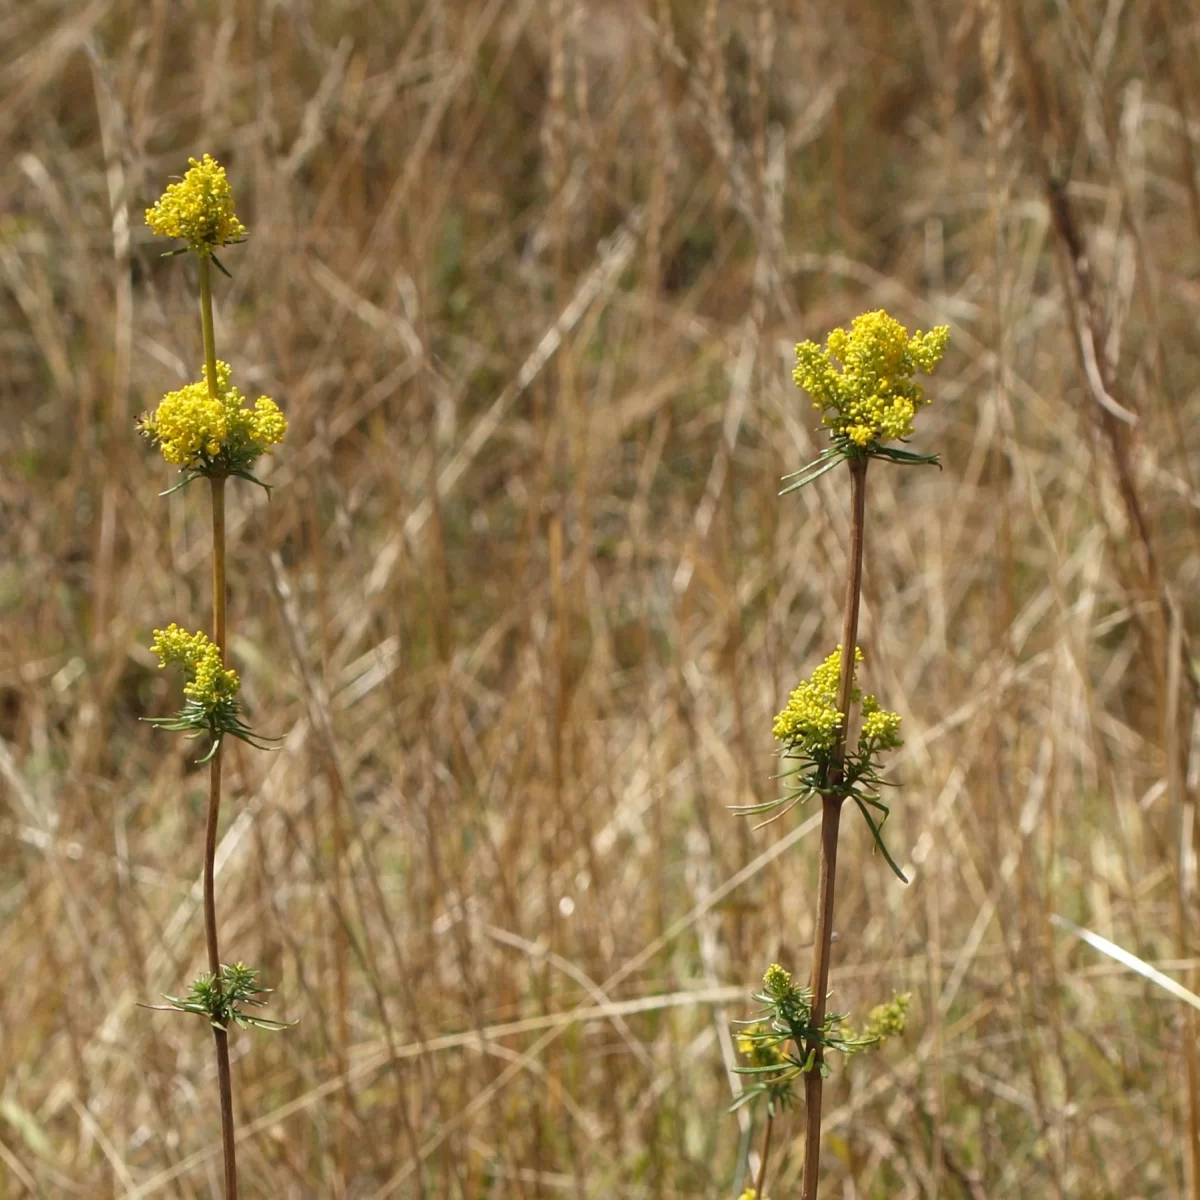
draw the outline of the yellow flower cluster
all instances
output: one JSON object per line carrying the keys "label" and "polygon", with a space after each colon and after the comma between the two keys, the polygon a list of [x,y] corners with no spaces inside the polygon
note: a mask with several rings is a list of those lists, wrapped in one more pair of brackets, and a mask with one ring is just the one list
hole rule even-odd
{"label": "yellow flower cluster", "polygon": [[855,317],[849,332],[838,327],[829,334],[825,350],[809,340],[796,345],[795,384],[811,394],[827,428],[861,447],[884,440],[905,438],[911,434],[916,410],[928,402],[922,387],[912,379],[917,371],[931,372],[943,355],[949,340],[949,326],[941,326],[909,338],[907,329],[882,309]]}
{"label": "yellow flower cluster", "polygon": [[[818,754],[831,751],[844,715],[837,708],[842,649],[841,645],[814,670],[810,680],[801,682],[791,694],[787,706],[776,716],[773,728],[774,736],[786,744],[789,750],[810,754]],[[856,686],[851,693],[851,703],[861,702],[863,720],[859,741],[859,752],[898,748],[902,743],[899,735],[900,715],[881,708],[874,694],[864,695]],[[863,651],[860,646],[856,650],[856,667],[864,661]]]}
{"label": "yellow flower cluster", "polygon": [[[786,707],[775,717],[773,735],[793,748],[809,753],[827,751],[832,748],[843,717],[836,704],[841,666],[841,646],[813,671],[810,681],[801,682],[791,694]],[[856,653],[856,662],[862,662],[862,652],[860,647]]]}
{"label": "yellow flower cluster", "polygon": [[772,963],[765,972],[763,978],[764,992],[773,998],[780,999],[787,995],[791,988],[791,973],[777,963]]}
{"label": "yellow flower cluster", "polygon": [[201,162],[189,157],[190,168],[181,181],[170,185],[154,206],[146,211],[146,223],[156,235],[186,240],[189,249],[202,256],[211,256],[215,247],[243,240],[247,231],[234,212],[232,192],[224,170],[210,155],[205,154]]}
{"label": "yellow flower cluster", "polygon": [[906,1026],[907,1016],[911,993],[896,994],[891,1001],[876,1007],[870,1012],[863,1030],[863,1037],[877,1042],[881,1042],[903,1033]]}
{"label": "yellow flower cluster", "polygon": [[139,421],[140,432],[158,443],[165,460],[181,468],[203,468],[224,452],[226,459],[244,465],[283,440],[289,425],[275,402],[267,397],[259,397],[252,409],[243,406],[244,396],[230,383],[231,371],[226,363],[217,361],[217,399],[209,391],[207,365],[203,370],[203,379],[164,396],[153,413],[144,415]]}
{"label": "yellow flower cluster", "polygon": [[172,663],[182,666],[190,678],[184,687],[184,694],[210,711],[235,698],[241,682],[236,671],[223,665],[220,649],[202,632],[190,634],[173,622],[166,630],[154,630],[154,639],[151,649],[160,660],[160,669]]}
{"label": "yellow flower cluster", "polygon": [[771,1031],[765,1024],[757,1023],[745,1028],[736,1039],[737,1048],[751,1067],[761,1067],[782,1065],[786,1060],[779,1043],[773,1044],[769,1041],[759,1040],[761,1035],[770,1035]]}
{"label": "yellow flower cluster", "polygon": [[860,751],[869,748],[880,749],[897,749],[903,744],[899,736],[899,729],[901,718],[897,713],[880,708],[877,699],[869,694],[863,698],[862,707],[863,721],[860,733]]}

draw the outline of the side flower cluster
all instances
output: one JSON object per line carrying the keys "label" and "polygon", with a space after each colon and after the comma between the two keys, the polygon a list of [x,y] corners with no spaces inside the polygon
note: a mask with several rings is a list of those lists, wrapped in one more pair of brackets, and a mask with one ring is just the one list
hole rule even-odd
{"label": "side flower cluster", "polygon": [[[758,1096],[766,1096],[770,1110],[788,1107],[792,1100],[792,1086],[798,1078],[817,1068],[817,1048],[837,1051],[848,1056],[880,1044],[904,1031],[910,995],[902,994],[872,1010],[861,1032],[854,1030],[843,1013],[827,1013],[819,1026],[813,1023],[812,991],[795,983],[790,972],[775,962],[764,973],[762,990],[753,997],[763,1008],[760,1016],[750,1021],[737,1023],[742,1027],[735,1042],[745,1064],[736,1070],[754,1080],[732,1107],[736,1108]],[[829,1070],[823,1060],[819,1068],[823,1076]]]}
{"label": "side flower cluster", "polygon": [[201,631],[190,633],[173,623],[164,630],[155,630],[151,648],[160,661],[160,669],[172,664],[182,667],[187,678],[184,687],[185,705],[174,717],[147,718],[155,727],[188,734],[192,737],[207,735],[212,739],[208,753],[199,761],[206,762],[215,754],[223,736],[230,734],[257,748],[268,749],[267,739],[254,734],[241,720],[238,696],[240,681],[237,671],[224,665],[220,648]]}
{"label": "side flower cluster", "polygon": [[189,477],[244,474],[257,458],[284,440],[289,424],[274,401],[268,397],[260,397],[251,408],[245,406],[245,398],[231,382],[231,369],[224,361],[216,361],[216,397],[209,386],[207,365],[203,369],[203,379],[166,394],[154,411],[143,415],[138,422],[139,432],[158,445],[165,460],[189,473]]}
{"label": "side flower cluster", "polygon": [[[845,716],[837,708],[842,649],[841,645],[814,670],[809,680],[801,682],[792,693],[785,708],[775,717],[773,734],[783,745],[785,755],[810,757],[819,762],[824,761],[832,750]],[[881,708],[874,694],[864,696],[856,686],[852,691],[851,702],[861,704],[863,722],[859,740],[859,754],[869,754],[874,751],[898,748],[902,743],[899,735],[900,715]],[[855,653],[856,667],[864,661],[863,650],[858,646]]]}
{"label": "side flower cluster", "polygon": [[849,332],[837,327],[828,336],[825,349],[808,340],[796,345],[795,384],[809,393],[836,441],[842,440],[864,449],[882,441],[903,439],[911,435],[916,411],[928,402],[923,389],[913,378],[918,371],[930,373],[944,354],[949,338],[949,326],[937,326],[928,333],[918,332],[910,338],[907,329],[882,309],[856,316]]}
{"label": "side flower cluster", "polygon": [[[862,718],[857,745],[846,744],[839,762],[833,753],[847,715],[837,707],[843,649],[841,645],[793,690],[784,709],[775,718],[772,731],[781,744],[780,756],[788,765],[779,776],[787,781],[787,794],[764,803],[734,808],[743,815],[758,815],[781,809],[767,820],[775,820],[795,806],[815,796],[834,796],[854,801],[867,822],[876,845],[894,872],[903,880],[907,879],[884,845],[880,830],[890,811],[880,798],[879,789],[890,784],[880,773],[879,753],[901,747],[899,714],[882,708],[874,695],[864,693],[852,685],[850,703],[859,704]],[[864,658],[861,648],[855,648],[855,675]]]}
{"label": "side flower cluster", "polygon": [[215,247],[244,241],[247,231],[234,212],[232,192],[224,168],[206,153],[201,160],[189,159],[189,169],[180,181],[170,185],[154,206],[146,211],[146,223],[156,235],[185,240],[187,249],[203,257],[211,256]]}
{"label": "side flower cluster", "polygon": [[160,670],[171,664],[181,665],[188,677],[183,694],[210,713],[235,700],[240,684],[239,676],[235,670],[224,667],[219,647],[202,632],[190,634],[173,622],[166,630],[154,630],[154,639],[151,648],[160,661]]}

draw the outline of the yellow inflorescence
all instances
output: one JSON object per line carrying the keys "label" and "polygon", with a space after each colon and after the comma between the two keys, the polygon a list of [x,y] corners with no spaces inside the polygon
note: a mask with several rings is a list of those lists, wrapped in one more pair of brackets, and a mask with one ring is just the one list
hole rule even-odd
{"label": "yellow inflorescence", "polygon": [[232,192],[224,170],[210,155],[205,154],[202,160],[189,159],[190,168],[181,181],[170,185],[154,206],[146,211],[146,222],[156,235],[186,240],[189,249],[202,256],[211,256],[215,247],[243,240],[247,231],[234,212]]}
{"label": "yellow inflorescence", "polygon": [[[774,736],[792,748],[808,752],[828,751],[832,748],[843,717],[837,706],[841,659],[841,646],[813,671],[810,681],[801,682],[791,694],[786,707],[776,716],[773,727]],[[862,650],[857,649],[857,661],[862,662]]]}
{"label": "yellow inflorescence", "polygon": [[891,1037],[902,1034],[906,1026],[908,1008],[911,997],[910,993],[895,995],[892,1000],[876,1007],[869,1013],[863,1034],[866,1038],[879,1041],[884,1041]]}
{"label": "yellow inflorescence", "polygon": [[786,995],[791,986],[791,974],[778,963],[772,963],[764,973],[763,980],[764,991],[774,998],[779,999]]}
{"label": "yellow inflorescence", "polygon": [[929,374],[944,354],[949,338],[949,326],[941,326],[909,338],[907,329],[882,309],[855,317],[849,332],[838,327],[829,334],[825,350],[809,340],[796,345],[795,383],[810,394],[826,425],[834,434],[843,435],[857,446],[910,436],[917,409],[927,402],[923,389],[913,378],[918,370]]}
{"label": "yellow inflorescence", "polygon": [[210,711],[222,703],[234,699],[239,689],[240,681],[236,671],[223,665],[220,649],[202,632],[190,634],[173,622],[166,630],[155,630],[152,650],[160,660],[160,669],[172,663],[182,666],[189,677],[183,693]]}
{"label": "yellow inflorescence", "polygon": [[737,1035],[737,1050],[751,1067],[775,1067],[780,1066],[787,1061],[779,1044],[760,1040],[756,1035],[770,1034],[771,1030],[764,1024],[747,1025],[745,1030]]}
{"label": "yellow inflorescence", "polygon": [[[833,746],[844,715],[837,708],[842,648],[840,644],[814,671],[809,681],[801,682],[791,694],[787,706],[776,716],[773,728],[774,736],[786,744],[789,750],[810,754],[828,752]],[[881,708],[874,695],[863,696],[856,686],[851,693],[851,703],[861,702],[863,720],[859,741],[859,752],[898,748],[902,743],[899,735],[900,715]],[[860,646],[856,651],[856,667],[865,660]]]}
{"label": "yellow inflorescence", "polygon": [[165,460],[181,468],[199,468],[225,451],[227,457],[243,464],[252,460],[283,440],[289,425],[275,402],[267,397],[258,398],[252,410],[244,406],[244,396],[230,383],[231,371],[226,363],[217,361],[217,400],[209,392],[207,366],[203,370],[203,379],[164,396],[153,413],[143,416],[139,422],[140,432],[158,443]]}
{"label": "yellow inflorescence", "polygon": [[873,695],[869,694],[863,698],[862,707],[863,720],[860,735],[860,748],[872,747],[876,749],[897,749],[903,744],[899,736],[899,729],[901,718],[897,713],[882,709]]}

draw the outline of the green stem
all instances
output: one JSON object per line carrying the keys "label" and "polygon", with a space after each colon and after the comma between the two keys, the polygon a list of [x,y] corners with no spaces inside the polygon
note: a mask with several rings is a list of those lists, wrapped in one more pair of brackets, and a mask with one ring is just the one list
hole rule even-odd
{"label": "green stem", "polygon": [[[812,967],[812,1027],[819,1031],[825,1021],[831,949],[839,821],[845,796],[835,790],[842,783],[855,667],[861,590],[865,515],[865,482],[868,459],[850,459],[851,486],[850,566],[844,607],[838,709],[844,715],[833,751],[833,766],[828,783],[835,791],[823,795],[819,884],[819,898]],[[808,1049],[815,1052],[812,1068],[805,1074],[805,1149],[802,1200],[816,1200],[819,1178],[823,1080],[822,1076],[823,1048],[818,1039]]]}
{"label": "green stem", "polygon": [[218,399],[214,327],[211,288],[211,265],[208,256],[198,255],[200,275],[200,302],[205,362],[209,393],[212,399]]}
{"label": "green stem", "polygon": [[[221,795],[222,748],[219,744],[210,764],[210,782],[206,832],[203,886],[205,931],[208,962],[219,1004],[221,997],[221,965],[218,944],[215,904],[215,857]],[[211,477],[213,540],[213,582],[214,642],[220,648],[223,666],[226,659],[225,499],[225,477]],[[238,1193],[231,1072],[227,1030],[213,1026],[217,1057],[220,1099],[226,1200],[237,1200]],[[207,288],[202,290],[202,308],[210,313],[205,335],[211,336],[211,304],[203,304],[208,295]],[[202,259],[202,281],[208,281],[207,262]],[[215,372],[210,370],[210,387],[215,385]]]}

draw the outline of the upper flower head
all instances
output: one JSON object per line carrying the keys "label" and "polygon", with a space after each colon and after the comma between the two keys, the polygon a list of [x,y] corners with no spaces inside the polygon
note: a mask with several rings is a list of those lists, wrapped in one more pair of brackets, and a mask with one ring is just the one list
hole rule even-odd
{"label": "upper flower head", "polygon": [[187,242],[187,248],[202,256],[211,256],[215,247],[244,240],[247,231],[235,214],[231,189],[224,170],[210,155],[205,154],[201,162],[189,157],[190,168],[181,181],[171,184],[153,207],[146,211],[146,222],[156,235],[182,239]]}
{"label": "upper flower head", "polygon": [[220,649],[202,632],[190,634],[173,622],[166,630],[155,630],[152,650],[160,660],[160,669],[171,663],[181,665],[189,677],[184,689],[184,694],[210,712],[235,698],[240,686],[239,676],[235,670],[224,667]]}
{"label": "upper flower head", "polygon": [[209,388],[207,366],[203,367],[203,379],[164,396],[154,411],[139,418],[139,430],[158,444],[165,459],[178,467],[207,474],[228,474],[232,469],[245,467],[284,438],[288,424],[275,402],[267,397],[259,397],[252,409],[243,406],[244,397],[231,383],[231,370],[225,362],[217,361],[217,397],[213,398]]}
{"label": "upper flower head", "polygon": [[797,345],[794,382],[812,395],[815,407],[822,412],[824,424],[835,435],[863,448],[873,443],[910,436],[916,410],[928,401],[922,388],[913,378],[917,371],[931,372],[943,355],[949,339],[949,326],[939,326],[924,334],[918,332],[910,339],[906,328],[881,309],[855,317],[850,332],[838,327],[829,334],[825,350],[808,340]]}

